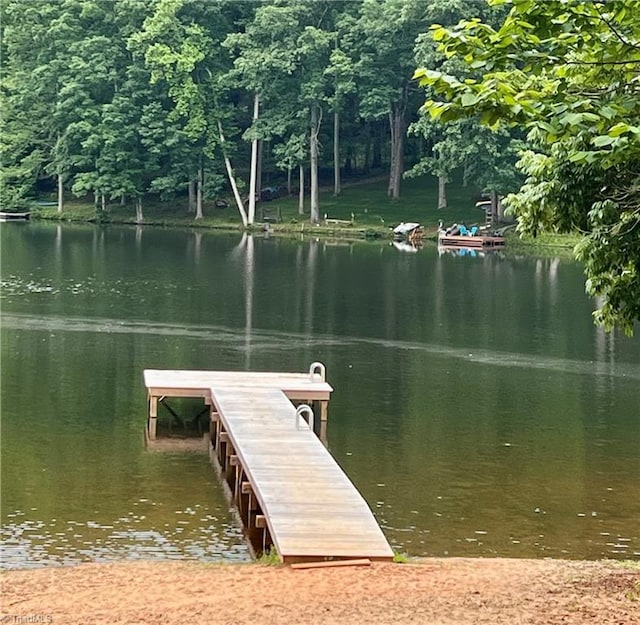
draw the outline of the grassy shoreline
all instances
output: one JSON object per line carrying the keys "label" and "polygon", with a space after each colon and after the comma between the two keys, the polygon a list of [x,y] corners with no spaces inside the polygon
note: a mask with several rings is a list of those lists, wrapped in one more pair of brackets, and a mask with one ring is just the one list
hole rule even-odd
{"label": "grassy shoreline", "polygon": [[[304,215],[298,214],[298,201],[296,197],[284,197],[258,204],[256,210],[256,223],[245,230],[251,232],[267,231],[273,236],[297,236],[304,234],[330,239],[355,240],[392,240],[392,228],[402,222],[417,222],[423,226],[426,240],[436,240],[439,221],[447,225],[454,223],[484,224],[484,212],[474,206],[476,194],[472,189],[452,185],[448,193],[449,205],[447,209],[437,210],[437,188],[433,177],[405,181],[402,198],[394,202],[386,196],[386,182],[380,178],[345,185],[341,195],[336,198],[329,189],[320,192],[320,211],[322,223],[314,225],[309,222],[308,205]],[[234,203],[228,200],[225,208],[217,208],[211,199],[204,204],[204,218],[197,220],[188,212],[186,198],[162,202],[154,198],[146,198],[143,223],[137,224],[135,220],[135,209],[130,205],[111,204],[104,213],[96,210],[92,202],[81,200],[68,200],[62,213],[57,213],[57,206],[31,206],[33,219],[79,223],[92,223],[165,227],[241,232],[245,231]],[[580,236],[572,235],[542,234],[535,239],[521,239],[512,228],[507,234],[507,250],[519,253],[569,253],[578,241]],[[272,218],[264,224],[263,215]],[[272,221],[274,216],[278,218],[277,224]],[[323,223],[326,216],[330,223]]]}

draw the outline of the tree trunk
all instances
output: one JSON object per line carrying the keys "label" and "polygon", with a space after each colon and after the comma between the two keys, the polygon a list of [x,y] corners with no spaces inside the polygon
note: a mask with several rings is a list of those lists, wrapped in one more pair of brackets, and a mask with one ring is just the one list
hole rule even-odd
{"label": "tree trunk", "polygon": [[341,191],[340,162],[340,151],[339,136],[340,122],[339,113],[336,109],[334,113],[334,135],[333,140],[334,146],[334,196],[338,196]]}
{"label": "tree trunk", "polygon": [[196,190],[196,210],[195,219],[197,220],[203,218],[203,205],[204,183],[204,169],[202,163],[198,170],[198,174]]}
{"label": "tree trunk", "polygon": [[287,195],[291,197],[292,185],[292,168],[290,164],[287,169]]}
{"label": "tree trunk", "polygon": [[260,139],[258,141],[258,154],[256,176],[256,185],[257,201],[259,202],[261,197],[262,181],[262,166],[263,162],[264,140]]}
{"label": "tree trunk", "polygon": [[142,197],[137,197],[136,200],[136,223],[140,225],[143,221],[142,201]]}
{"label": "tree trunk", "polygon": [[353,169],[353,149],[350,145],[347,148],[347,153],[345,157],[344,171],[346,176],[352,175]]}
{"label": "tree trunk", "polygon": [[310,151],[310,221],[315,224],[320,222],[319,209],[318,182],[318,136],[320,125],[320,121],[318,111],[318,106],[314,103],[311,107]]}
{"label": "tree trunk", "polygon": [[371,132],[372,134],[371,124],[367,121],[366,126],[367,130],[365,134],[364,152],[363,163],[363,174],[368,175],[371,169],[372,141]]}
{"label": "tree trunk", "polygon": [[63,179],[62,174],[58,174],[57,177],[58,188],[57,199],[58,204],[57,211],[60,215],[63,211],[64,199],[64,194]]}
{"label": "tree trunk", "polygon": [[[253,224],[255,220],[256,191],[258,160],[258,138],[253,138],[251,146],[250,182],[249,187],[248,216],[248,223]],[[253,121],[255,123],[259,116],[259,97],[257,93],[254,96]]]}
{"label": "tree trunk", "polygon": [[248,220],[237,186],[230,161],[225,149],[225,139],[221,122],[218,119],[218,124],[219,136],[223,154],[226,169],[230,184],[232,188],[237,207],[239,211],[244,227],[248,226]]}
{"label": "tree trunk", "polygon": [[373,152],[372,157],[371,166],[374,170],[382,168],[383,164],[382,153],[381,128],[379,124],[375,124],[373,128]]}
{"label": "tree trunk", "polygon": [[104,213],[106,210],[106,197],[104,193],[101,196],[101,209]]}
{"label": "tree trunk", "polygon": [[126,196],[123,194],[120,199],[120,204],[121,206],[125,206],[126,204]]}
{"label": "tree trunk", "polygon": [[97,213],[98,210],[99,202],[99,194],[97,190],[94,190],[94,209]]}
{"label": "tree trunk", "polygon": [[304,214],[304,184],[305,180],[304,171],[304,167],[301,163],[299,166],[299,189],[298,212],[299,216]]}
{"label": "tree trunk", "polygon": [[501,207],[497,193],[494,189],[490,191],[491,209],[491,226],[493,227],[497,225],[500,221],[502,217],[501,213]]}
{"label": "tree trunk", "polygon": [[438,177],[438,209],[446,209],[447,205],[446,186],[447,180],[446,176],[440,175]]}
{"label": "tree trunk", "polygon": [[388,197],[393,197],[393,190],[395,187],[396,165],[395,161],[396,155],[396,126],[393,111],[389,111],[390,138],[390,163],[388,189]]}
{"label": "tree trunk", "polygon": [[194,180],[190,178],[188,185],[188,213],[196,213],[196,196]]}
{"label": "tree trunk", "polygon": [[389,115],[391,136],[390,169],[388,195],[391,199],[396,200],[400,198],[400,187],[404,166],[404,155],[405,121],[404,117],[405,101],[394,105]]}

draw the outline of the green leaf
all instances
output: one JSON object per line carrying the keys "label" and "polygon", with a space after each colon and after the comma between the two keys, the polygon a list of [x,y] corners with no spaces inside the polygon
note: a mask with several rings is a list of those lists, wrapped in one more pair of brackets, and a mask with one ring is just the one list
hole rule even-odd
{"label": "green leaf", "polygon": [[576,126],[581,124],[584,120],[584,114],[580,113],[569,113],[561,116],[558,121],[561,125],[566,126]]}
{"label": "green leaf", "polygon": [[611,137],[617,137],[628,132],[632,130],[628,124],[624,122],[620,122],[616,124],[609,130],[608,135]]}
{"label": "green leaf", "polygon": [[615,138],[607,135],[602,135],[594,138],[592,142],[594,146],[599,147],[604,147],[612,145],[615,141]]}
{"label": "green leaf", "polygon": [[461,99],[461,103],[463,107],[469,107],[475,105],[479,101],[479,97],[476,94],[467,92],[462,95]]}

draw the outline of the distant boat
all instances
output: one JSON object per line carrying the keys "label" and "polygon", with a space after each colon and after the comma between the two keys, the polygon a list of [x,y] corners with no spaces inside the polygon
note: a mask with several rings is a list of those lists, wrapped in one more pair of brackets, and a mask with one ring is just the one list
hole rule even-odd
{"label": "distant boat", "polygon": [[0,221],[25,221],[30,219],[30,212],[0,212]]}

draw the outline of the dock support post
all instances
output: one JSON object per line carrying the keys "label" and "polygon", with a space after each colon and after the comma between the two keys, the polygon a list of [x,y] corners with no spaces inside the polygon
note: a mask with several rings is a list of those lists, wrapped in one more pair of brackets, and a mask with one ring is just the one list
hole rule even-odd
{"label": "dock support post", "polygon": [[149,407],[148,426],[148,430],[149,440],[154,441],[156,440],[157,424],[157,410],[158,396],[149,395]]}
{"label": "dock support post", "polygon": [[209,437],[211,446],[215,449],[217,446],[218,440],[217,442],[219,423],[220,419],[217,411],[214,405],[209,405]]}
{"label": "dock support post", "polygon": [[321,422],[327,423],[328,419],[328,401],[324,400],[320,402],[320,414]]}
{"label": "dock support post", "polygon": [[327,433],[328,419],[328,401],[320,401],[320,440],[326,447],[328,443]]}

